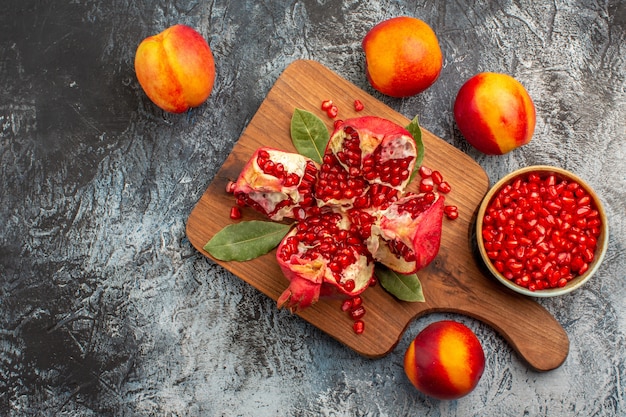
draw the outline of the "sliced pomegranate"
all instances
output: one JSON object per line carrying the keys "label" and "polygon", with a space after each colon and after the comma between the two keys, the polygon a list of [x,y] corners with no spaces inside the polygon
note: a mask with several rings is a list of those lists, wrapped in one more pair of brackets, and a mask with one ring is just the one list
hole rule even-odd
{"label": "sliced pomegranate", "polygon": [[392,204],[382,212],[371,228],[371,236],[367,241],[367,245],[375,260],[385,265],[396,272],[404,274],[413,273],[429,264],[436,256],[440,247],[444,206],[444,197],[436,192],[428,192],[419,194],[408,193]]}
{"label": "sliced pomegranate", "polygon": [[371,116],[365,116],[346,120],[341,123],[337,123],[326,148],[315,193],[317,198],[328,204],[350,207],[379,207],[392,201],[402,192],[408,183],[416,160],[417,152],[415,141],[409,132],[403,127],[383,118]]}
{"label": "sliced pomegranate", "polygon": [[308,217],[296,224],[279,245],[276,254],[277,260],[284,274],[290,282],[289,286],[278,299],[278,306],[297,311],[307,307],[316,302],[321,295],[340,294],[350,297],[355,297],[366,289],[373,275],[374,262],[361,237],[355,233],[348,216],[342,211],[327,207],[317,210],[311,210]]}
{"label": "sliced pomegranate", "polygon": [[[421,182],[428,190],[419,194],[404,193],[417,159],[417,146],[411,134],[403,127],[383,118],[365,116],[346,120],[336,120],[320,166],[302,155],[264,147],[257,150],[245,167],[236,183],[227,185],[226,190],[233,193],[239,206],[250,206],[275,220],[292,217],[297,222],[277,247],[276,257],[282,271],[289,281],[289,287],[278,297],[278,306],[297,311],[314,304],[323,295],[338,294],[348,299],[341,307],[355,321],[355,333],[360,334],[364,328],[362,318],[366,311],[359,296],[369,286],[376,285],[374,262],[379,261],[399,273],[412,273],[431,262],[439,251],[445,198],[436,191],[444,182],[440,173],[435,174],[436,185],[432,178],[433,171],[424,167],[420,170]],[[327,100],[322,103],[322,109],[332,109],[333,103]]]}
{"label": "sliced pomegranate", "polygon": [[314,185],[317,179],[318,165],[312,160],[300,154],[264,147],[257,150],[250,159],[240,174],[238,180],[230,187],[235,196],[237,203],[241,206],[249,206],[266,215],[273,220],[279,221],[285,218],[295,218],[299,215],[297,209],[311,207],[317,205],[313,196]]}

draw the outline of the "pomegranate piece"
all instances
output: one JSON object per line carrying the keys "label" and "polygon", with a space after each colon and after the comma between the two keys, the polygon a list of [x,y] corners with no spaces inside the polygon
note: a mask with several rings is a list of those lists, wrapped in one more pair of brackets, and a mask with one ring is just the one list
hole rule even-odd
{"label": "pomegranate piece", "polygon": [[370,207],[379,207],[384,203],[389,203],[401,193],[409,182],[417,156],[417,151],[414,139],[406,129],[388,120],[372,116],[365,116],[346,120],[336,124],[325,151],[315,192],[316,197],[327,204],[348,207],[356,206],[361,208]]}
{"label": "pomegranate piece", "polygon": [[250,159],[240,174],[238,179],[231,187],[237,202],[241,206],[249,206],[264,214],[273,220],[279,221],[285,218],[296,218],[299,208],[308,209],[316,204],[313,194],[314,185],[317,179],[318,165],[312,160],[300,154],[282,151],[266,147],[257,150]]}
{"label": "pomegranate piece", "polygon": [[429,192],[418,194],[408,193],[381,212],[378,219],[371,228],[371,235],[367,242],[368,248],[376,260],[398,273],[405,274],[413,273],[429,264],[436,256],[440,248],[444,207],[444,197],[436,192]]}
{"label": "pomegranate piece", "polygon": [[289,286],[278,299],[278,306],[287,308],[294,312],[305,308],[318,301],[320,295],[338,294],[351,298],[355,297],[367,288],[373,275],[374,262],[361,237],[355,231],[347,215],[342,211],[327,207],[318,210],[301,221],[289,232],[278,246],[276,256],[282,271],[290,282]]}

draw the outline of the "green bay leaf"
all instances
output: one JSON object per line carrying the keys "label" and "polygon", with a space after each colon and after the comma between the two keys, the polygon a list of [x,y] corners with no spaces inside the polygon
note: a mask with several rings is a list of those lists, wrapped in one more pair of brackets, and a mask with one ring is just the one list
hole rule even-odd
{"label": "green bay leaf", "polygon": [[325,148],[330,138],[330,134],[326,126],[322,120],[313,113],[300,109],[295,109],[291,121],[290,130],[293,145],[299,153],[321,164]]}
{"label": "green bay leaf", "polygon": [[416,115],[406,128],[413,137],[415,141],[417,150],[417,156],[415,164],[413,171],[411,175],[411,180],[418,171],[423,161],[425,149],[422,139],[422,133],[420,125],[419,126],[418,116]]}
{"label": "green bay leaf", "polygon": [[416,274],[403,275],[391,270],[384,266],[376,264],[375,274],[383,288],[392,295],[402,301],[415,302],[425,302],[425,300],[422,289],[421,283]]}
{"label": "green bay leaf", "polygon": [[227,261],[245,261],[253,259],[269,252],[277,246],[290,229],[290,225],[266,221],[255,221],[245,221],[229,225],[225,227],[217,233],[207,242],[203,248],[216,259]]}

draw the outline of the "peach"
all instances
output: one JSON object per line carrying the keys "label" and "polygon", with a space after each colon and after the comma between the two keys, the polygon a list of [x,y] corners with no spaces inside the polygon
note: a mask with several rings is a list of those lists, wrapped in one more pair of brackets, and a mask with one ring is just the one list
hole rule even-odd
{"label": "peach", "polygon": [[530,142],[534,132],[536,120],[536,114],[534,105],[528,93],[521,83],[507,74],[488,72],[478,74],[467,80],[458,92],[454,105],[454,115],[458,128],[467,141],[478,150],[486,154],[499,155],[507,153]]}
{"label": "peach", "polygon": [[401,16],[386,20],[376,25],[367,33],[362,42],[365,55],[366,76],[372,87],[384,94],[394,97],[405,97],[415,95],[425,90],[433,84],[438,78],[442,68],[443,58],[437,37],[431,27],[423,21],[413,17]]}
{"label": "peach", "polygon": [[138,46],[135,57],[135,69],[138,80],[147,96],[158,106],[164,110],[175,113],[182,113],[205,102],[212,90],[215,78],[215,67],[213,54],[206,40],[193,28],[183,25],[174,25],[156,35],[144,39]]}
{"label": "peach", "polygon": [[413,385],[421,392],[434,398],[450,400],[459,398],[471,392],[477,385],[483,373],[485,364],[485,356],[480,342],[476,336],[466,325],[453,321],[445,320],[431,324],[422,330],[409,345],[404,358],[404,368],[407,376]]}

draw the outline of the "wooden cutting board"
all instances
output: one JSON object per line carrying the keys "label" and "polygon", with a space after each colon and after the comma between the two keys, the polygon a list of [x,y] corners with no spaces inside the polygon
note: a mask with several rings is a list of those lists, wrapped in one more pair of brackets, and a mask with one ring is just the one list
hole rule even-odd
{"label": "wooden cutting board", "polygon": [[[432,312],[460,313],[485,322],[499,332],[532,368],[543,372],[561,366],[568,353],[569,341],[564,330],[556,320],[534,300],[512,292],[487,275],[474,247],[473,233],[475,213],[489,186],[489,180],[484,170],[464,153],[423,129],[425,152],[424,165],[440,171],[452,187],[452,192],[446,196],[446,203],[458,206],[460,216],[454,222],[444,218],[441,249],[436,259],[426,268],[418,272],[426,299],[424,303],[401,302],[390,295],[378,284],[363,293],[366,331],[358,336],[352,330],[352,321],[340,309],[341,299],[324,299],[299,314],[302,318],[360,354],[373,358],[385,356],[396,346],[407,326],[413,319]],[[290,121],[295,108],[299,108],[316,113],[332,129],[332,121],[319,109],[322,100],[331,99],[339,106],[339,119],[367,115],[377,115],[407,126],[409,120],[320,64],[312,61],[301,60],[290,64],[276,82],[245,130],[229,156],[190,215],[187,224],[187,235],[194,247],[207,257],[212,258],[202,248],[214,234],[233,221],[229,217],[230,209],[234,204],[234,197],[224,191],[228,181],[235,180],[246,162],[259,146],[268,146],[295,152],[290,135]],[[247,262],[225,262],[213,260],[275,301],[288,285],[275,259],[275,250],[268,254]],[[246,207],[242,220],[265,219]],[[360,99],[366,108],[359,113],[353,110],[354,99]],[[409,189],[416,189],[416,180]]]}

